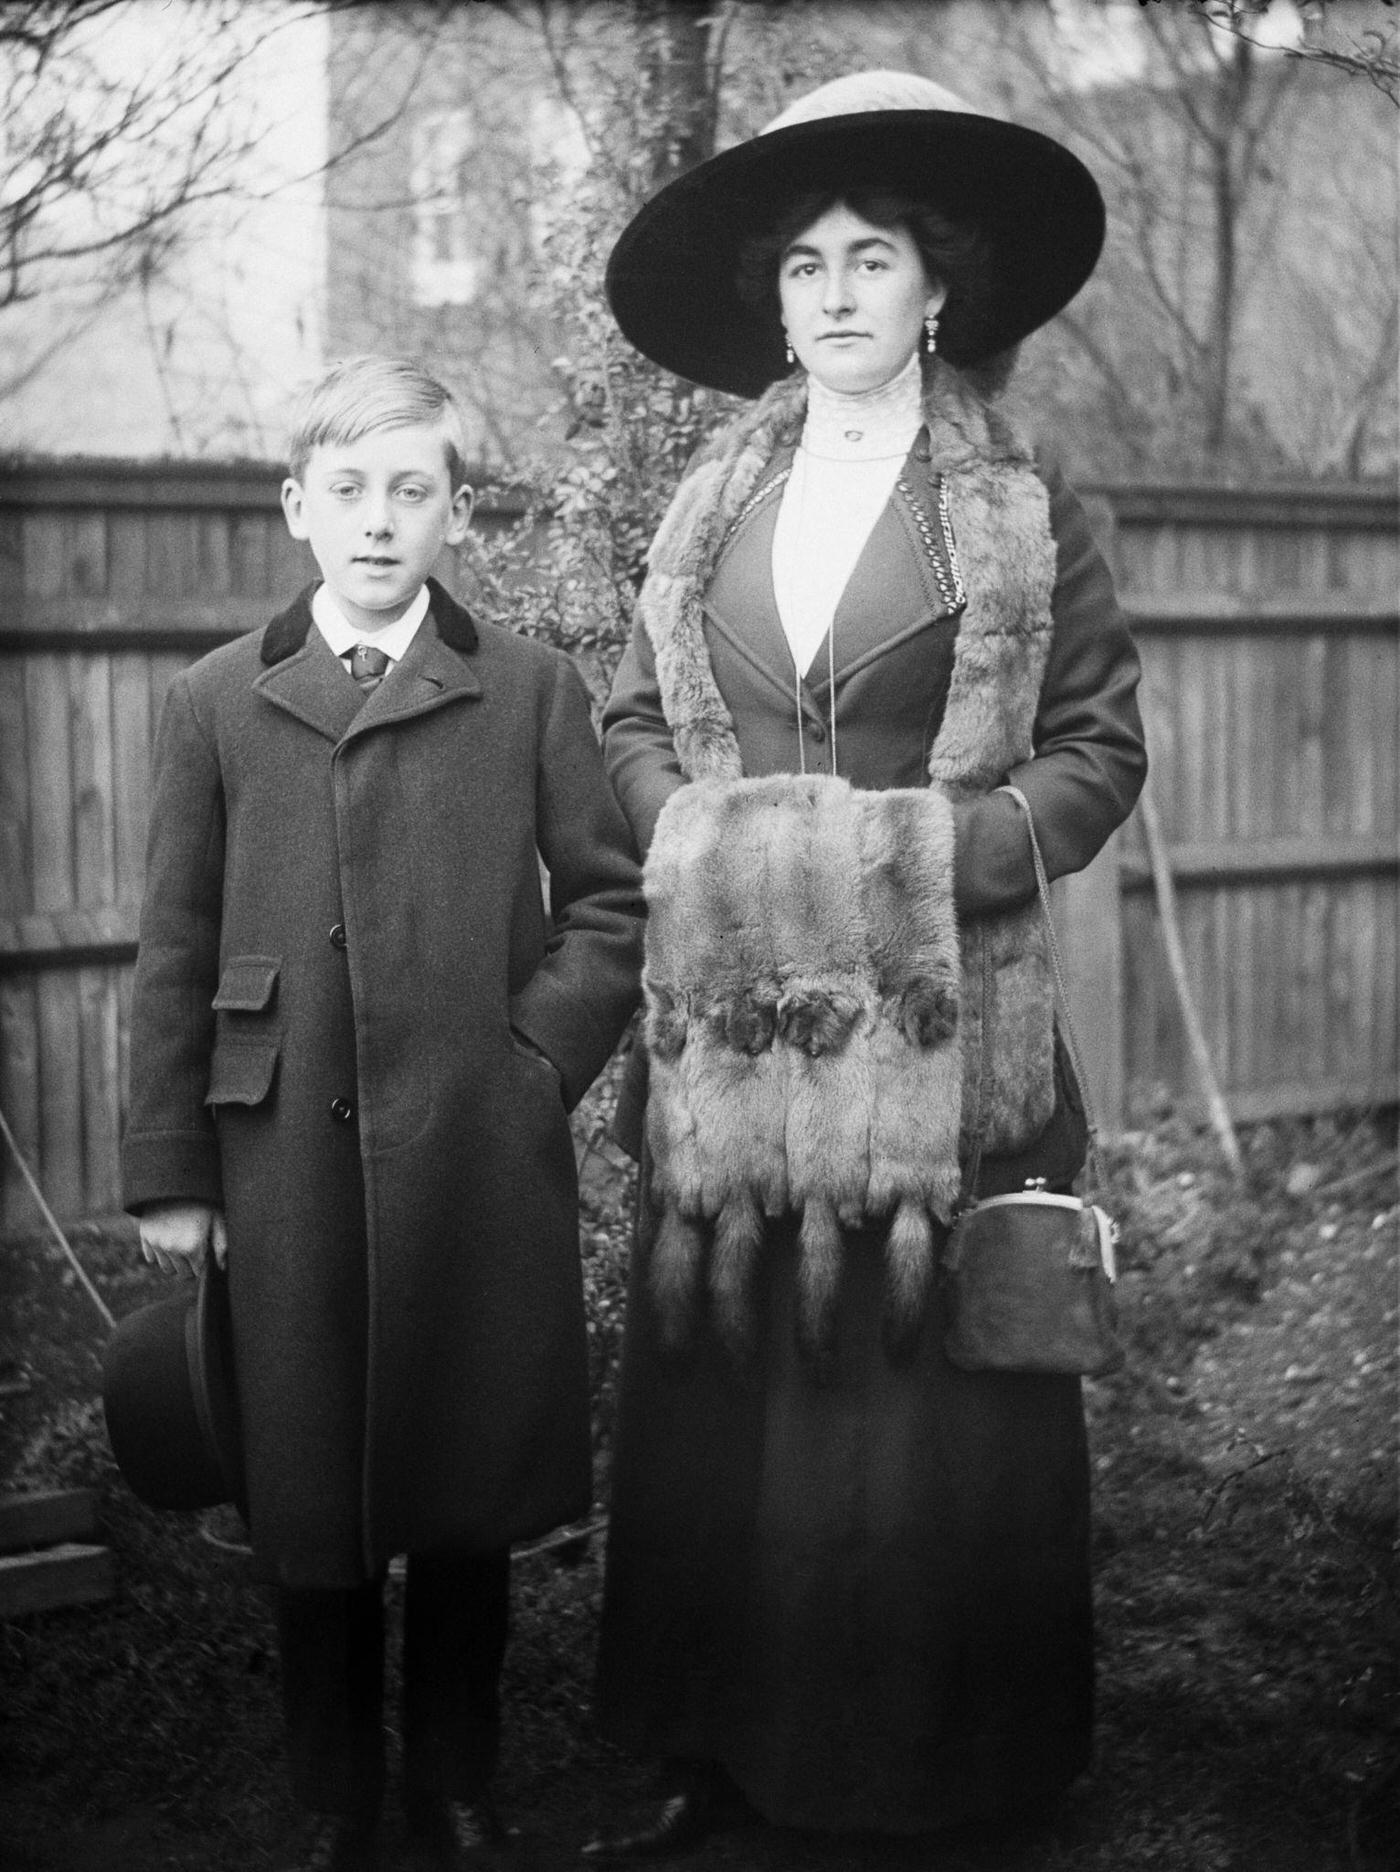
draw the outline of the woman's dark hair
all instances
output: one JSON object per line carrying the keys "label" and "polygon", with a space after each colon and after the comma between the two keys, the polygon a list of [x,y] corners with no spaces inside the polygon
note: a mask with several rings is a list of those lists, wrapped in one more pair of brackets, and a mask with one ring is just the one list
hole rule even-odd
{"label": "woman's dark hair", "polygon": [[980,232],[957,224],[928,203],[892,190],[860,189],[845,191],[812,192],[796,199],[763,234],[749,238],[741,247],[735,285],[742,300],[764,316],[779,316],[778,261],[798,235],[831,209],[842,205],[877,227],[903,226],[913,240],[931,284],[941,284],[947,292],[944,323],[955,323],[965,337],[971,337],[978,323],[983,284],[990,262],[990,247]]}

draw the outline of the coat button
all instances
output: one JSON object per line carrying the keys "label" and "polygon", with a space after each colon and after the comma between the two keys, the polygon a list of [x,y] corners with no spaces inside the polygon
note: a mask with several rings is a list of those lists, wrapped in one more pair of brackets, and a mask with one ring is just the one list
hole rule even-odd
{"label": "coat button", "polygon": [[819,743],[826,739],[826,728],[820,721],[808,723],[808,731],[812,739]]}
{"label": "coat button", "polygon": [[343,924],[337,922],[329,932],[329,940],[332,946],[339,950],[345,950],[347,946],[347,935]]}
{"label": "coat button", "polygon": [[329,1109],[332,1117],[339,1122],[348,1122],[353,1116],[354,1108],[350,1100],[343,1097],[336,1097],[330,1103]]}

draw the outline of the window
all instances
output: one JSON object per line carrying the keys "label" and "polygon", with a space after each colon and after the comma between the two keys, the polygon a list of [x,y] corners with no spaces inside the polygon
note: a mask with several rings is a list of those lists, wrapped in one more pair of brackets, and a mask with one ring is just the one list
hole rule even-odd
{"label": "window", "polygon": [[485,262],[475,232],[469,167],[477,149],[469,111],[461,107],[426,113],[412,125],[412,188],[414,207],[413,285],[416,302],[429,306],[468,304],[477,297]]}

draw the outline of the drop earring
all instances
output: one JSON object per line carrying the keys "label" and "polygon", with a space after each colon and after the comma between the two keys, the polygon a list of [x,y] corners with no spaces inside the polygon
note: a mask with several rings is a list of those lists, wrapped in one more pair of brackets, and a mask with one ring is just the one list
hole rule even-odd
{"label": "drop earring", "polygon": [[937,337],[939,326],[939,318],[937,313],[930,313],[925,317],[924,326],[926,337],[926,350],[929,355],[935,354]]}
{"label": "drop earring", "polygon": [[784,335],[786,364],[790,367],[794,364],[796,358],[790,337],[785,331]]}

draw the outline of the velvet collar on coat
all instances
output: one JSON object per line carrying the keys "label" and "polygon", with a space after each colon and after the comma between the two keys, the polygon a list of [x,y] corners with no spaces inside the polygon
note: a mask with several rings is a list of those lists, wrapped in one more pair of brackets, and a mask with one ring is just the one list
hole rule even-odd
{"label": "velvet collar on coat", "polygon": [[[311,597],[319,581],[309,583],[288,608],[272,619],[263,632],[260,660],[268,667],[287,659],[303,646],[312,627]],[[438,581],[430,577],[427,581],[430,597],[430,611],[441,642],[464,655],[473,652],[478,646],[478,634],[470,614],[458,604]]]}
{"label": "velvet collar on coat", "polygon": [[476,629],[467,613],[436,583],[430,580],[430,611],[392,676],[366,697],[356,686],[312,622],[309,586],[291,607],[266,628],[260,650],[264,666],[253,685],[270,702],[334,742],[400,722],[453,703],[480,697],[481,685],[476,664],[463,653],[477,645]]}

